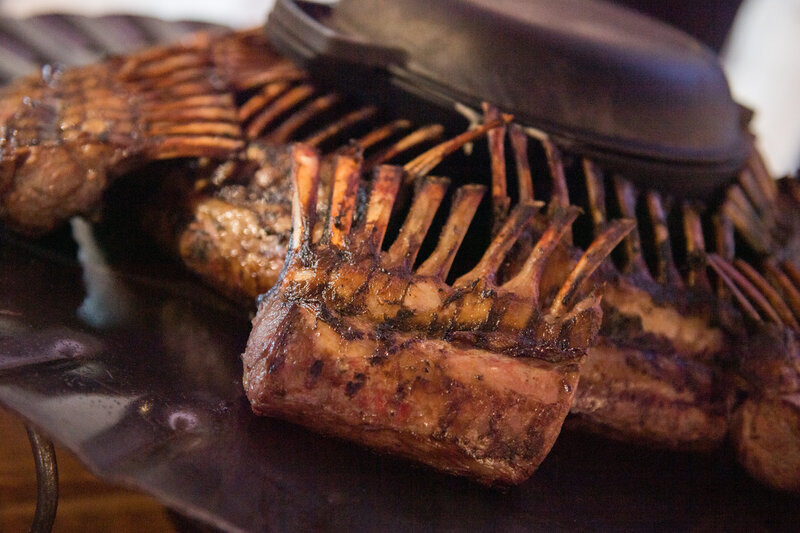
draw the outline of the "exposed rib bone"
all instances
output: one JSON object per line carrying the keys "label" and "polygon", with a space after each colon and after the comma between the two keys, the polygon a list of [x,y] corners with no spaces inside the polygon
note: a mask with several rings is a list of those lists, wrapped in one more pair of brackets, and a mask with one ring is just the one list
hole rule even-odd
{"label": "exposed rib bone", "polygon": [[791,262],[787,261],[782,261],[781,266],[782,270],[786,273],[791,280],[794,286],[800,290],[800,273],[795,266]]}
{"label": "exposed rib bone", "polygon": [[145,97],[145,99],[158,100],[157,95],[162,95],[164,90],[174,86],[189,83],[203,83],[207,81],[208,73],[208,68],[197,68],[193,69],[186,69],[178,71],[156,78],[136,80],[135,85]]}
{"label": "exposed rib bone", "polygon": [[[176,104],[181,108],[199,108],[203,109],[212,108],[223,108],[227,110],[234,108],[233,99],[230,94],[206,94],[185,98],[178,102],[150,101],[144,102],[141,108],[146,111],[154,117],[162,116],[171,117],[171,113],[175,110]],[[92,98],[91,102],[87,101],[86,108],[92,107],[100,103]],[[123,108],[127,107],[126,102],[119,100],[117,96],[117,105]],[[236,120],[236,116],[232,116],[231,120]]]}
{"label": "exposed rib bone", "polygon": [[328,227],[326,233],[332,245],[341,247],[344,243],[344,237],[349,235],[353,220],[362,161],[360,157],[354,157],[340,154],[337,158],[331,197],[331,208]]}
{"label": "exposed rib bone", "polygon": [[511,291],[523,298],[529,299],[533,307],[538,307],[539,299],[539,293],[541,278],[548,259],[565,234],[567,234],[572,224],[581,212],[579,208],[571,206],[569,208],[555,212],[552,220],[528,257],[519,272],[510,280],[503,285],[504,289]]}
{"label": "exposed rib bone", "polygon": [[486,191],[486,187],[479,185],[465,185],[456,191],[451,210],[446,223],[441,231],[438,243],[434,251],[418,268],[416,274],[423,276],[432,276],[444,281],[448,275],[454,259],[466,234],[482,198]]}
{"label": "exposed rib bone", "polygon": [[515,244],[516,240],[532,219],[539,208],[541,204],[531,203],[517,205],[512,211],[501,229],[491,242],[488,248],[478,263],[473,269],[456,280],[453,286],[457,288],[468,286],[476,280],[485,280],[487,284],[491,285],[495,283],[496,274],[511,247]]}
{"label": "exposed rib bone", "polygon": [[772,321],[780,325],[784,325],[778,313],[772,306],[768,300],[751,281],[732,265],[718,256],[715,255],[712,265],[717,271],[722,270],[729,280],[734,283],[740,290],[742,295],[750,301],[768,317]]}
{"label": "exposed rib bone", "polygon": [[[507,215],[510,204],[510,199],[507,192],[507,179],[505,159],[505,142],[506,126],[503,124],[487,131],[491,166],[491,172],[493,221],[495,225],[493,233],[497,231]],[[496,107],[485,102],[482,104],[485,123],[501,122],[501,114]]]}
{"label": "exposed rib bone", "polygon": [[716,248],[717,254],[727,261],[732,261],[735,256],[735,241],[734,230],[732,222],[724,213],[717,213],[714,217],[714,223],[716,243]]}
{"label": "exposed rib bone", "polygon": [[265,140],[276,143],[286,143],[291,139],[295,132],[310,120],[332,107],[339,101],[340,97],[335,94],[328,94],[316,98],[291,115],[270,133],[265,136]]}
{"label": "exposed rib bone", "polygon": [[755,178],[755,176],[749,168],[744,168],[739,174],[738,182],[744,192],[749,199],[764,224],[768,228],[774,227],[775,221],[774,204],[771,203]]}
{"label": "exposed rib bone", "polygon": [[552,196],[551,201],[554,205],[565,208],[570,205],[569,194],[564,169],[561,151],[558,148],[549,138],[542,140],[542,144],[545,150],[548,166],[551,174],[552,186]]}
{"label": "exposed rib bone", "polygon": [[666,213],[662,200],[661,195],[653,191],[650,191],[645,195],[654,236],[656,262],[655,269],[656,280],[663,285],[681,286],[683,283],[674,261]]}
{"label": "exposed rib bone", "polygon": [[[141,102],[147,102],[161,100],[172,100],[194,96],[207,94],[209,91],[209,82],[204,78],[174,85],[159,91],[154,91],[151,93],[144,93],[140,95]],[[205,72],[205,77],[209,74]]]}
{"label": "exposed rib bone", "polygon": [[[735,240],[733,224],[729,217],[722,212],[718,212],[713,215],[714,233],[716,244],[716,252],[726,261],[730,262],[734,260],[735,256]],[[726,285],[722,279],[718,279],[717,284],[717,294],[719,298],[727,298],[727,289]]]}
{"label": "exposed rib bone", "polygon": [[292,220],[293,224],[291,249],[297,252],[302,246],[310,246],[316,217],[316,213],[319,173],[319,156],[312,148],[298,143],[293,149],[292,154],[293,161],[292,172],[294,179],[292,202]]}
{"label": "exposed rib bone", "polygon": [[800,290],[783,271],[770,262],[767,262],[764,266],[768,277],[772,280],[773,284],[780,288],[785,300],[792,310],[796,318],[800,320]]}
{"label": "exposed rib bone", "polygon": [[444,142],[432,148],[406,164],[404,168],[411,178],[413,178],[426,175],[446,157],[466,144],[482,136],[491,130],[507,123],[513,118],[508,115],[504,115],[499,119],[486,122],[477,128],[463,133],[452,139]]}
{"label": "exposed rib bone", "polygon": [[727,262],[715,254],[708,254],[707,259],[708,263],[733,294],[741,309],[746,315],[755,321],[761,322],[762,318],[744,295],[737,285],[728,274]]}
{"label": "exposed rib bone", "polygon": [[431,124],[418,129],[401,139],[385,150],[369,159],[365,167],[369,168],[386,163],[399,154],[417,145],[440,138],[444,130],[443,126],[439,124]]}
{"label": "exposed rib bone", "polygon": [[[627,260],[626,271],[650,276],[642,253],[641,241],[638,229],[633,228],[624,240],[624,248]],[[629,181],[615,175],[613,182],[616,195],[621,214],[624,218],[636,219],[636,192],[633,186]]]}
{"label": "exposed rib bone", "polygon": [[732,265],[717,256],[717,263],[720,268],[724,270],[727,275],[741,290],[746,297],[772,321],[782,325],[783,323],[779,315],[772,307],[764,295],[740,272]]}
{"label": "exposed rib bone", "polygon": [[522,127],[516,124],[511,124],[509,131],[509,135],[514,153],[518,182],[519,202],[526,202],[534,200],[534,192],[531,172],[527,152],[527,135]]}
{"label": "exposed rib bone", "polygon": [[550,309],[550,313],[555,316],[560,316],[567,310],[571,308],[571,303],[575,295],[579,293],[582,284],[600,265],[617,245],[636,225],[635,220],[627,219],[619,219],[611,222],[603,233],[597,238],[592,243],[572,270],[560,289]]}
{"label": "exposed rib bone", "polygon": [[769,303],[774,311],[780,318],[780,322],[788,326],[793,330],[797,332],[800,328],[791,311],[778,293],[755,269],[746,262],[738,258],[735,262],[735,266],[755,287],[766,299]]}
{"label": "exposed rib bone", "polygon": [[[201,50],[195,48],[176,53],[174,49],[166,55],[152,59],[146,58],[145,54],[137,55],[134,59],[127,62],[120,68],[119,73],[120,78],[128,82],[133,82],[140,79],[157,78],[178,70],[203,67],[209,64],[209,57]],[[153,53],[163,53],[165,49],[160,50],[153,50]]]}
{"label": "exposed rib bone", "polygon": [[287,91],[290,85],[285,82],[276,82],[265,86],[261,92],[255,95],[245,102],[239,109],[237,115],[238,121],[243,124],[249,120],[260,110],[271,103],[279,96]]}
{"label": "exposed rib bone", "polygon": [[303,81],[308,78],[307,72],[299,69],[290,63],[285,65],[277,65],[270,69],[259,72],[254,72],[247,75],[240,76],[235,79],[235,88],[238,90],[246,90],[276,82],[294,82]]}
{"label": "exposed rib bone", "polygon": [[152,143],[144,152],[145,156],[152,159],[170,159],[178,157],[207,157],[225,159],[233,153],[244,148],[244,142],[236,139],[204,136],[175,136],[165,138],[156,143]]}
{"label": "exposed rib bone", "polygon": [[159,62],[174,56],[180,56],[189,53],[202,53],[208,46],[208,39],[206,35],[197,35],[193,42],[183,45],[176,46],[164,45],[155,46],[143,50],[128,58],[120,69],[120,76],[130,76],[137,72],[146,65]]}
{"label": "exposed rib bone", "polygon": [[301,85],[290,90],[279,97],[259,114],[254,118],[245,131],[248,138],[253,139],[259,136],[264,130],[269,125],[282,114],[288,111],[313,94],[314,88],[309,85]]}
{"label": "exposed rib bone", "polygon": [[446,178],[426,177],[417,185],[412,205],[397,238],[388,251],[386,258],[387,269],[404,263],[409,268],[413,267],[418,253],[446,191],[450,181]]}
{"label": "exposed rib bone", "polygon": [[159,136],[198,135],[240,138],[241,131],[237,124],[226,122],[190,122],[183,124],[176,124],[172,122],[159,122],[148,125],[148,135]]}
{"label": "exposed rib bone", "polygon": [[704,238],[701,218],[696,208],[687,203],[683,205],[683,222],[686,244],[688,269],[687,274],[687,285],[692,286],[704,287],[710,289],[710,283],[706,274],[705,261],[705,242]]}
{"label": "exposed rib bone", "polygon": [[235,123],[236,117],[231,104],[230,106],[210,107],[182,107],[181,102],[177,102],[171,110],[160,110],[152,113],[148,113],[148,121],[157,122],[162,122],[166,121],[185,124],[186,122],[197,121],[227,121],[231,123]]}
{"label": "exposed rib bone", "polygon": [[761,222],[757,214],[745,196],[743,190],[737,185],[729,187],[725,202],[723,203],[722,210],[732,221],[736,228],[751,247],[759,253],[767,253],[773,248],[772,237],[768,230]]}
{"label": "exposed rib bone", "polygon": [[605,228],[607,221],[606,204],[603,173],[593,161],[584,158],[582,162],[583,170],[586,182],[589,209],[593,224],[594,231],[594,235],[598,236]]}
{"label": "exposed rib bone", "polygon": [[375,115],[378,109],[373,106],[365,106],[346,114],[322,129],[310,135],[304,142],[313,146],[317,146],[352,126]]}
{"label": "exposed rib bone", "polygon": [[364,237],[372,240],[376,249],[380,249],[388,224],[392,208],[403,177],[403,171],[401,167],[382,165],[377,169],[375,178],[372,183],[372,190],[370,195],[362,233]]}
{"label": "exposed rib bone", "polygon": [[403,119],[398,119],[373,130],[361,137],[355,142],[365,150],[389,137],[399,130],[409,128],[411,125],[410,121]]}

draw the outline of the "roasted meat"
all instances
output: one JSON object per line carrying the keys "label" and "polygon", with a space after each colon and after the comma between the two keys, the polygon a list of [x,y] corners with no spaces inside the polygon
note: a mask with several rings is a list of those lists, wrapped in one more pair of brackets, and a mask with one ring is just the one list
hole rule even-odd
{"label": "roasted meat", "polygon": [[[528,478],[552,447],[570,406],[579,377],[580,365],[601,321],[597,295],[581,296],[582,283],[631,227],[631,222],[612,225],[574,266],[551,260],[552,253],[578,212],[568,209],[556,213],[517,277],[499,285],[494,278],[508,251],[537,214],[536,203],[521,204],[513,211],[474,269],[450,284],[444,282],[483,193],[483,187],[465,186],[458,190],[435,251],[415,269],[417,255],[445,192],[446,180],[431,177],[421,181],[397,239],[386,252],[381,247],[403,173],[400,167],[381,166],[376,172],[366,205],[358,206],[359,159],[342,156],[337,161],[327,215],[315,230],[320,158],[303,144],[293,150],[292,242],[280,280],[261,301],[244,357],[244,387],[256,413],[288,419],[311,428],[491,484],[518,483]],[[540,279],[556,275],[564,279],[556,295],[541,293]]]}
{"label": "roasted meat", "polygon": [[0,90],[0,219],[17,231],[35,235],[49,231],[71,216],[96,212],[108,183],[121,174],[153,160],[186,157],[205,157],[225,159],[244,147],[244,138],[237,115],[236,94],[260,86],[273,79],[295,79],[305,75],[270,51],[258,31],[215,35],[198,34],[179,45],[152,48],[129,56],[116,56],[89,66],[60,70],[47,67],[39,74],[23,78]]}
{"label": "roasted meat", "polygon": [[[546,139],[531,149],[525,131],[490,127],[493,216],[483,224],[500,231],[512,205],[547,199],[549,216],[575,202],[585,209],[572,230],[567,231],[553,255],[569,263],[616,218],[636,218],[640,226],[628,236],[614,261],[604,261],[594,280],[604,288],[602,325],[582,369],[568,424],[615,438],[675,449],[712,449],[729,436],[750,473],[773,487],[798,491],[800,455],[797,334],[800,317],[800,218],[800,190],[794,177],[774,183],[756,153],[717,200],[702,202],[650,190],[638,190],[622,176],[607,177],[594,163],[571,156]],[[3,134],[0,164],[0,217],[13,227],[29,233],[45,231],[64,218],[94,209],[109,179],[157,158],[184,158],[172,168],[179,179],[158,175],[157,198],[146,216],[194,272],[229,295],[247,302],[276,284],[291,234],[291,142],[300,140],[321,150],[319,219],[327,217],[329,191],[338,159],[364,151],[363,172],[388,161],[404,163],[409,180],[425,176],[445,155],[469,139],[447,143],[413,160],[407,153],[443,133],[435,123],[402,135],[412,124],[368,105],[342,106],[343,98],[313,89],[302,72],[271,51],[256,31],[219,37],[199,37],[183,45],[108,60],[103,64],[24,79],[3,90],[0,100]],[[501,286],[519,271],[544,229],[533,223],[519,237],[497,274]],[[506,144],[512,148],[517,177],[516,187],[506,185]],[[541,147],[550,174],[532,172],[529,156]],[[487,108],[490,123],[497,127],[497,112]],[[79,76],[96,73],[96,85]],[[206,100],[189,95],[210,90]],[[558,286],[555,281],[543,278],[542,286]]]}
{"label": "roasted meat", "polygon": [[733,415],[730,434],[740,461],[751,474],[765,484],[787,491],[800,492],[800,350],[797,331],[772,323],[759,323],[749,335],[746,342],[736,348],[740,365],[737,369],[743,388],[748,394]]}
{"label": "roasted meat", "polygon": [[[145,217],[147,230],[180,256],[189,269],[230,297],[248,304],[274,284],[284,263],[291,226],[291,146],[284,144],[277,145],[261,139],[250,142],[241,159],[221,167],[203,168],[180,166],[169,170],[166,177],[160,170],[156,194],[149,199]],[[423,147],[441,135],[442,127],[434,124],[403,134],[408,125],[399,121],[372,127],[359,139],[323,156],[320,165],[321,198],[325,198],[332,179],[336,157],[339,153],[351,153],[355,149],[372,154],[363,161],[365,173],[388,159],[397,158],[411,150]],[[447,155],[482,136],[505,119],[498,118],[428,149],[406,163],[407,171],[422,177]]]}
{"label": "roasted meat", "polygon": [[[742,253],[736,253],[729,247],[721,247],[718,254],[710,254],[707,261],[720,281],[717,296],[736,305],[744,317],[745,329],[740,342],[733,347],[735,366],[732,371],[745,397],[734,412],[730,434],[740,461],[754,477],[778,489],[800,492],[800,351],[798,345],[800,330],[800,258],[798,244],[800,221],[796,214],[800,208],[800,186],[795,178],[785,178],[776,182],[771,180],[759,158],[754,158],[737,183],[728,190],[722,209],[741,238]],[[733,240],[729,228],[728,242]]]}
{"label": "roasted meat", "polygon": [[[592,366],[586,365],[574,411],[582,425],[619,437],[682,448],[713,448],[727,435],[734,441],[741,463],[759,480],[777,489],[797,491],[800,486],[800,430],[798,423],[798,357],[796,342],[799,318],[796,242],[799,233],[794,215],[777,222],[769,213],[797,213],[797,205],[790,207],[795,180],[784,181],[779,190],[755,154],[728,189],[721,205],[704,206],[696,202],[681,202],[670,211],[677,230],[671,237],[665,200],[652,190],[639,195],[630,184],[618,179],[612,185],[618,211],[625,215],[639,212],[640,232],[632,232],[627,238],[616,282],[609,283],[603,304],[605,321],[592,355]],[[629,377],[644,374],[646,378],[635,377],[627,389],[607,382],[623,356]],[[600,228],[605,220],[597,202],[590,205]],[[586,179],[596,180],[598,175],[589,168]],[[760,238],[756,236],[754,228],[765,228]],[[760,242],[757,248],[747,241]]]}
{"label": "roasted meat", "polygon": [[[797,251],[800,223],[796,216],[800,194],[796,179],[784,179],[776,184],[766,172],[757,152],[727,190],[721,204],[706,206],[696,201],[666,199],[656,191],[640,192],[620,176],[605,182],[601,170],[585,159],[580,166],[584,181],[585,206],[593,233],[604,231],[612,212],[638,219],[638,227],[625,237],[616,262],[608,261],[604,269],[603,324],[581,374],[581,381],[572,412],[571,425],[615,438],[676,449],[713,449],[727,436],[733,440],[740,460],[753,476],[776,489],[797,491],[800,486],[800,403],[800,355],[797,350],[798,322],[800,318],[800,278]],[[552,205],[565,205],[569,202],[559,150],[544,141],[551,170]],[[494,181],[505,181],[504,172],[497,172]]]}

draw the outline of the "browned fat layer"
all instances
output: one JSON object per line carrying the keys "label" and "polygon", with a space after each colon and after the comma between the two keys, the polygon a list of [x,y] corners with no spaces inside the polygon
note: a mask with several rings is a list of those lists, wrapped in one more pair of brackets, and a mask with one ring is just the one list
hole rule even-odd
{"label": "browned fat layer", "polygon": [[[608,335],[612,336],[616,341],[623,342],[630,339],[631,333],[640,330],[642,333],[665,339],[668,345],[681,352],[702,356],[707,358],[724,350],[726,337],[723,331],[709,322],[709,317],[694,313],[684,314],[674,307],[657,303],[650,293],[620,280],[618,283],[608,284],[605,289],[603,302],[604,308],[610,311],[604,320],[604,326]],[[615,332],[612,328],[614,324],[612,318],[621,316],[638,321],[639,328],[622,327]]]}
{"label": "browned fat layer", "polygon": [[732,402],[731,390],[710,367],[682,358],[675,353],[670,358],[661,353],[656,357],[648,358],[646,351],[636,348],[625,348],[610,344],[602,338],[590,351],[589,356],[581,371],[581,381],[570,412],[578,417],[572,424],[602,434],[623,440],[632,440],[665,448],[709,450],[718,446],[727,433],[729,412]]}
{"label": "browned fat layer", "polygon": [[[447,312],[447,308],[456,309],[468,304],[463,300],[474,296],[473,291],[477,290],[482,300],[488,301],[493,313],[501,317],[508,311],[508,303],[516,299],[510,294],[497,294],[474,285],[468,290],[454,290],[444,285],[439,289],[454,293],[443,298],[446,303],[437,308],[442,312],[430,314],[428,322],[422,323],[412,310],[405,307],[405,298],[410,282],[402,272],[394,272],[375,268],[372,260],[362,265],[368,274],[357,283],[358,287],[349,299],[342,300],[336,290],[327,284],[328,274],[335,273],[343,266],[348,273],[354,265],[352,254],[339,249],[327,248],[314,254],[300,250],[300,262],[304,265],[288,275],[292,281],[284,287],[284,299],[305,307],[311,305],[321,320],[347,340],[362,338],[391,338],[391,333],[408,333],[431,339],[444,339],[457,346],[477,348],[511,357],[526,357],[551,362],[578,362],[585,356],[584,346],[569,346],[565,341],[568,337],[556,332],[545,332],[547,322],[537,313],[531,313],[528,322],[533,325],[544,324],[521,333],[497,330],[500,319],[492,321],[491,314],[479,328],[469,331],[457,331],[461,326],[457,312]],[[359,327],[358,315],[369,312],[377,321],[373,328]],[[377,298],[381,303],[384,314],[376,316],[368,298]],[[588,337],[593,335],[591,321],[584,318],[587,330],[578,334]],[[570,328],[573,321],[567,321],[561,328]],[[546,340],[561,337],[559,342]]]}
{"label": "browned fat layer", "polygon": [[[526,478],[550,449],[559,429],[577,374],[573,365],[562,366],[489,354],[473,349],[460,349],[439,341],[423,340],[409,344],[407,335],[398,334],[393,345],[397,346],[379,366],[371,363],[376,344],[368,339],[348,341],[302,306],[272,301],[262,308],[254,323],[254,332],[245,355],[245,385],[255,410],[262,414],[278,415],[333,435],[353,439],[377,449],[402,455],[450,472],[472,475],[484,482],[516,483]],[[261,332],[282,328],[281,335],[260,337]]]}

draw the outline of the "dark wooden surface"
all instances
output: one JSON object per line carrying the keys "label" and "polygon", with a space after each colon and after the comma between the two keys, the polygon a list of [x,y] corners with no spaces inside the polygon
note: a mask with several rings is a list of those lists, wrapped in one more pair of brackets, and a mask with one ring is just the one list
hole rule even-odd
{"label": "dark wooden surface", "polygon": [[[71,453],[56,445],[60,484],[60,500],[53,532],[120,533],[149,531],[154,532],[175,532],[163,506],[148,496],[127,489],[109,485],[99,480],[82,466]],[[32,453],[23,423],[7,411],[0,409],[0,533],[26,532],[30,526],[36,503],[36,476]]]}

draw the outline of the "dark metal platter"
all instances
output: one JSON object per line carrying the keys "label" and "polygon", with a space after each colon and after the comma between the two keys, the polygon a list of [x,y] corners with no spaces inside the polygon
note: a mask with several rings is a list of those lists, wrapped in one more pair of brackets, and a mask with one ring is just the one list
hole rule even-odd
{"label": "dark metal platter", "polygon": [[[84,245],[80,264],[69,231],[33,244],[7,234],[0,235],[0,402],[75,453],[100,478],[148,492],[176,511],[226,531],[721,531],[794,531],[797,499],[768,491],[746,477],[727,451],[693,455],[643,449],[565,431],[539,471],[524,485],[502,492],[419,468],[282,422],[253,416],[242,391],[240,355],[249,330],[248,314],[207,292],[165,258],[148,253],[149,245],[125,235],[112,235],[100,245],[109,255],[110,267]],[[86,228],[79,224],[80,241],[87,242]]]}
{"label": "dark metal platter", "polygon": [[[708,455],[680,454],[639,448],[565,431],[540,470],[524,485],[501,492],[426,470],[278,421],[253,416],[242,391],[240,355],[250,328],[247,312],[213,295],[166,258],[153,253],[151,245],[122,229],[100,226],[96,243],[88,226],[79,222],[55,235],[32,243],[0,230],[0,402],[70,450],[102,479],[143,490],[182,514],[225,531],[722,531],[795,531],[797,498],[770,492],[746,477],[727,450]],[[168,28],[152,19],[122,17],[101,19],[121,21],[140,32],[145,43],[154,40],[147,24]],[[79,37],[95,20],[55,17],[50,22],[76,28]],[[17,53],[29,46],[16,30]],[[94,50],[104,46],[86,37]]]}

